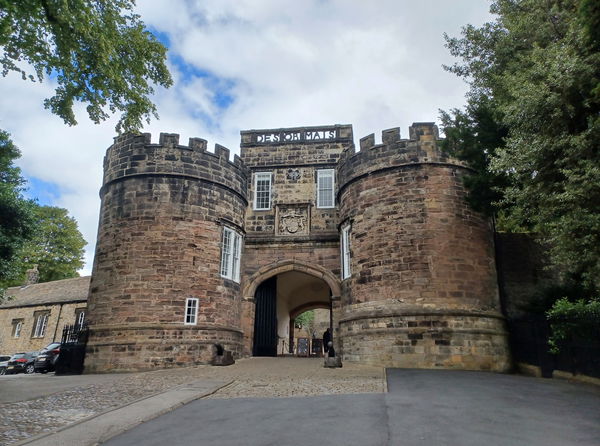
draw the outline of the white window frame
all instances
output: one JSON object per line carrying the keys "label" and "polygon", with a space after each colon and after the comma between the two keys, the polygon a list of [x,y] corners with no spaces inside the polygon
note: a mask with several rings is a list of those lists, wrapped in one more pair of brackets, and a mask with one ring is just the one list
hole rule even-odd
{"label": "white window frame", "polygon": [[221,277],[240,283],[240,271],[242,242],[242,235],[228,227],[223,227],[221,258],[221,267],[220,271]]}
{"label": "white window frame", "polygon": [[197,325],[198,314],[199,300],[198,298],[186,298],[185,311],[184,321],[184,325]]}
{"label": "white window frame", "polygon": [[23,324],[23,320],[19,320],[14,323],[14,329],[13,338],[18,339],[20,336]]}
{"label": "white window frame", "polygon": [[76,325],[80,325],[81,326],[85,320],[85,310],[82,310],[77,314]]}
{"label": "white window frame", "polygon": [[[318,169],[317,172],[317,185],[316,189],[317,201],[317,208],[335,208],[335,173],[334,169]],[[331,190],[329,191],[323,187],[323,178],[331,178]],[[330,199],[330,203],[322,203],[321,195],[321,191],[328,194]]]}
{"label": "white window frame", "polygon": [[341,272],[342,280],[349,278],[351,275],[351,263],[350,240],[350,232],[351,226],[347,225],[341,228],[341,234],[340,246],[341,250]]}
{"label": "white window frame", "polygon": [[42,338],[45,336],[45,332],[47,327],[47,323],[49,318],[49,313],[45,312],[46,313],[41,313],[36,317],[33,335],[32,338]]}
{"label": "white window frame", "polygon": [[[270,210],[272,206],[271,204],[272,198],[272,172],[255,172],[254,177],[254,195],[253,210]],[[268,180],[268,202],[267,206],[259,207],[259,203],[258,196],[259,193],[258,188],[258,181]]]}

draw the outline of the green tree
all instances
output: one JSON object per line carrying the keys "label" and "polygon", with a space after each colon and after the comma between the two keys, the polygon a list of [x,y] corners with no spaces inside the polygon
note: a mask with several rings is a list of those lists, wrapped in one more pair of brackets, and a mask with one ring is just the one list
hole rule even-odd
{"label": "green tree", "polygon": [[295,318],[295,324],[305,328],[308,333],[312,334],[314,330],[314,321],[315,315],[314,310],[310,310],[302,313]]}
{"label": "green tree", "polygon": [[587,345],[590,341],[597,343],[600,338],[600,300],[594,299],[586,301],[582,299],[573,302],[566,298],[561,298],[555,302],[552,308],[546,313],[551,326],[552,332],[548,342],[552,353],[558,353],[563,345],[568,342]]}
{"label": "green tree", "polygon": [[47,206],[35,206],[34,211],[34,221],[35,229],[30,240],[25,242],[19,253],[18,267],[20,271],[18,279],[13,285],[23,283],[27,269],[37,265],[39,273],[39,282],[45,282],[74,277],[78,277],[77,270],[83,267],[84,248],[86,243],[74,218],[68,216],[68,211],[62,208]]}
{"label": "green tree", "polygon": [[154,91],[152,84],[168,87],[173,83],[165,63],[166,49],[145,27],[139,16],[133,13],[134,0],[0,0],[0,60],[4,77],[11,71],[20,73],[24,79],[41,81],[47,76],[59,83],[54,96],[45,100],[45,107],[71,125],[76,124],[73,106],[76,100],[87,104],[87,111],[91,120],[98,123],[108,118],[109,113],[122,112],[116,128],[118,132],[139,129],[144,121],[148,122],[151,115],[157,116],[156,108],[149,98]]}
{"label": "green tree", "polygon": [[446,38],[451,53],[462,60],[448,69],[466,80],[470,87],[467,107],[463,113],[469,118],[461,121],[456,113],[446,115],[452,132],[474,136],[474,130],[483,123],[477,114],[483,103],[491,108],[489,115],[494,122],[485,128],[497,127],[500,141],[492,149],[477,141],[472,157],[486,156],[489,174],[506,180],[506,184],[492,184],[491,189],[499,193],[499,197],[489,196],[493,208],[510,210],[510,216],[540,234],[548,241],[554,261],[568,272],[579,276],[589,288],[600,290],[600,152],[597,145],[600,140],[600,9],[597,2],[582,0],[495,0],[490,5],[496,20],[479,28],[464,26],[461,38]]}
{"label": "green tree", "polygon": [[33,226],[33,215],[32,210],[34,206],[33,202],[25,199],[22,194],[25,182],[21,175],[20,169],[14,165],[14,160],[20,157],[20,152],[11,140],[8,133],[0,130],[0,289],[4,282],[14,279],[19,272],[15,261],[18,254],[23,245],[32,234]]}
{"label": "green tree", "polygon": [[502,146],[506,131],[494,116],[494,108],[488,99],[484,96],[476,99],[472,98],[464,110],[454,109],[449,112],[441,111],[441,119],[445,132],[446,137],[442,142],[442,149],[459,159],[465,161],[472,170],[471,174],[465,177],[464,182],[469,194],[467,198],[473,208],[489,216],[494,215],[498,210],[497,204],[502,198],[502,188],[507,185],[507,177],[504,173],[495,174],[489,171],[490,160],[497,148]]}

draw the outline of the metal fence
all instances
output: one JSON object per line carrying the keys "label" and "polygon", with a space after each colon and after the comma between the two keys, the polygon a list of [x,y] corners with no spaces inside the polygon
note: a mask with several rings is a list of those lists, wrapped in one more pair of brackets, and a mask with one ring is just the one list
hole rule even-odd
{"label": "metal fence", "polygon": [[86,346],[89,334],[89,329],[87,324],[75,324],[73,325],[67,325],[63,328],[60,353],[55,366],[57,375],[76,374],[80,374],[83,372]]}
{"label": "metal fence", "polygon": [[61,344],[86,344],[88,339],[89,331],[87,324],[82,324],[65,325],[63,329]]}
{"label": "metal fence", "polygon": [[548,340],[551,333],[551,328],[550,324],[544,315],[532,315],[519,319],[509,320],[508,324],[512,354],[515,361],[539,366],[543,377],[551,377],[554,370],[558,370],[600,378],[600,336],[588,336],[584,338],[574,337],[565,341],[560,344],[560,353],[554,354],[549,352]]}

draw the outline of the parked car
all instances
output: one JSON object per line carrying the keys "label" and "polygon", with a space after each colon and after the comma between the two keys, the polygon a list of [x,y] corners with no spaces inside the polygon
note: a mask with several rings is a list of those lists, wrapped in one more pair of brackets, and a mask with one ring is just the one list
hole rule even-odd
{"label": "parked car", "polygon": [[55,365],[59,355],[60,351],[61,343],[54,342],[50,344],[41,350],[34,363],[34,368],[35,372],[40,373],[47,373],[55,370]]}
{"label": "parked car", "polygon": [[7,364],[6,374],[15,374],[25,372],[23,373],[31,374],[35,372],[34,366],[34,362],[39,352],[35,351],[36,352],[23,352],[14,354],[9,360]]}
{"label": "parked car", "polygon": [[11,357],[10,355],[0,355],[0,375],[4,375],[6,371],[7,365],[8,362]]}

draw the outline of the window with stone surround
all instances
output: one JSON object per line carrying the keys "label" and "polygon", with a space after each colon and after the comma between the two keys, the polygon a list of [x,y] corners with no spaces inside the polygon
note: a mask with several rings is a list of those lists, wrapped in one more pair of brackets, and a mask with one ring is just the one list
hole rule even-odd
{"label": "window with stone surround", "polygon": [[254,210],[271,210],[271,196],[272,180],[272,176],[271,172],[256,172],[254,175]]}
{"label": "window with stone surround", "polygon": [[34,313],[34,323],[32,333],[32,338],[44,338],[50,313],[49,311],[39,311]]}
{"label": "window with stone surround", "polygon": [[350,225],[345,225],[341,230],[341,239],[340,243],[341,251],[341,265],[342,279],[350,278],[351,274],[350,263],[351,259],[350,250]]}
{"label": "window with stone surround", "polygon": [[334,173],[334,169],[322,169],[317,171],[317,208],[333,208],[335,203],[334,191],[335,187]]}
{"label": "window with stone surround", "polygon": [[184,322],[185,325],[197,325],[197,318],[199,299],[197,298],[187,298],[186,301],[185,319]]}
{"label": "window with stone surround", "polygon": [[23,325],[24,320],[22,319],[13,319],[12,322],[12,337],[15,338],[19,338]]}
{"label": "window with stone surround", "polygon": [[82,326],[85,320],[85,308],[77,308],[79,309],[75,309],[75,324],[78,325]]}
{"label": "window with stone surround", "polygon": [[239,233],[228,227],[223,227],[222,251],[221,256],[221,276],[239,283],[240,279],[241,245],[242,237]]}

